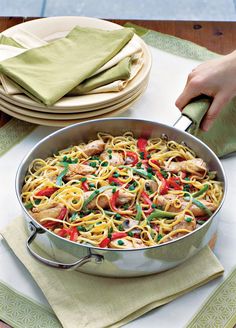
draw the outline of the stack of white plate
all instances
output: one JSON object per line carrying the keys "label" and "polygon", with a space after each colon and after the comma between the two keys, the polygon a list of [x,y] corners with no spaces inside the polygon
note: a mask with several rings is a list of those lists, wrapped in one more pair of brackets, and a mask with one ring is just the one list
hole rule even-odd
{"label": "stack of white plate", "polygon": [[[94,94],[70,97],[64,97],[52,106],[46,106],[33,100],[24,94],[12,95],[7,94],[0,84],[0,110],[12,116],[25,121],[41,125],[58,126],[64,126],[85,120],[105,117],[109,116],[118,115],[129,108],[144,92],[147,86],[151,65],[151,56],[148,48],[141,38],[134,36],[140,44],[143,50],[143,56],[144,62],[143,66],[137,75],[128,84],[123,90],[118,92]],[[109,30],[122,28],[119,25],[106,21],[98,19],[85,17],[50,17],[26,22],[15,26],[3,32],[4,35],[11,37],[16,33],[19,28],[27,31],[46,41],[50,41],[64,36],[77,25],[85,27],[91,27]]]}

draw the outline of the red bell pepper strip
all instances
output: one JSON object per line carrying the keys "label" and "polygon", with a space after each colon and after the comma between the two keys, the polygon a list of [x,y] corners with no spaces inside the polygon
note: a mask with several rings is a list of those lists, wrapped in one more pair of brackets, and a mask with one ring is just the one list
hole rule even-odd
{"label": "red bell pepper strip", "polygon": [[167,193],[168,191],[168,184],[166,180],[159,171],[156,171],[156,174],[158,178],[162,183],[160,190],[160,194],[162,195]]}
{"label": "red bell pepper strip", "polygon": [[89,187],[87,182],[85,181],[84,180],[81,184],[83,191],[87,192],[88,190],[89,192]]}
{"label": "red bell pepper strip", "polygon": [[111,239],[107,237],[105,238],[100,242],[99,247],[104,248],[107,246],[108,246],[109,242],[110,244]]}
{"label": "red bell pepper strip", "polygon": [[50,197],[53,193],[57,191],[59,189],[56,187],[48,187],[46,188],[45,188],[39,191],[34,195],[39,196],[45,196]]}
{"label": "red bell pepper strip", "polygon": [[153,210],[152,206],[152,202],[149,197],[147,193],[143,191],[142,190],[141,196],[143,199],[146,205],[147,204],[149,205],[149,209],[144,211],[145,214],[150,214]]}
{"label": "red bell pepper strip", "polygon": [[111,199],[110,203],[113,211],[118,212],[119,212],[119,210],[116,206],[116,202],[119,196],[119,190],[118,190],[114,192]]}
{"label": "red bell pepper strip", "polygon": [[141,153],[142,151],[144,154],[144,159],[148,158],[147,157],[147,153],[146,148],[148,141],[147,143],[147,139],[143,138],[139,138],[137,142],[137,146]]}
{"label": "red bell pepper strip", "polygon": [[48,229],[53,228],[54,228],[56,224],[59,224],[57,222],[53,221],[45,221],[41,223],[44,227]]}
{"label": "red bell pepper strip", "polygon": [[65,237],[68,233],[68,229],[63,228],[61,229],[57,232],[57,235],[61,237]]}
{"label": "red bell pepper strip", "polygon": [[151,159],[151,161],[150,162],[159,167],[160,167],[160,163],[156,160],[155,159]]}
{"label": "red bell pepper strip", "polygon": [[170,177],[170,178],[166,180],[166,181],[168,185],[168,187],[171,187],[175,189],[173,190],[182,190],[182,186],[178,183],[180,182],[179,178],[175,177]]}
{"label": "red bell pepper strip", "polygon": [[131,163],[127,163],[133,166],[136,164],[137,164],[137,163],[139,159],[138,160],[138,156],[135,152],[127,151],[125,152],[126,156],[127,159],[127,157],[131,158],[132,162]]}
{"label": "red bell pepper strip", "polygon": [[67,213],[67,208],[65,207],[63,207],[60,212],[58,216],[57,217],[58,220],[63,220]]}
{"label": "red bell pepper strip", "polygon": [[72,241],[76,241],[78,237],[78,234],[77,227],[73,227],[69,230],[70,240]]}
{"label": "red bell pepper strip", "polygon": [[125,237],[127,236],[127,233],[125,232],[114,232],[116,233],[112,233],[111,238],[111,240],[113,240]]}
{"label": "red bell pepper strip", "polygon": [[109,183],[113,182],[114,183],[118,185],[122,185],[124,183],[122,182],[117,178],[110,176],[108,179]]}

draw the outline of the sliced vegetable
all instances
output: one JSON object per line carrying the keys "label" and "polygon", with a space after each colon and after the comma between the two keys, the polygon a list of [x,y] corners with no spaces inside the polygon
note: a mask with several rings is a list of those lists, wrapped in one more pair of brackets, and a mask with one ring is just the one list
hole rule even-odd
{"label": "sliced vegetable", "polygon": [[87,182],[86,181],[82,181],[81,186],[84,192],[85,190],[85,192],[89,191],[89,186]]}
{"label": "sliced vegetable", "polygon": [[137,212],[135,219],[138,221],[140,221],[142,217],[142,208],[140,204],[136,204],[136,208]]}
{"label": "sliced vegetable", "polygon": [[196,197],[194,198],[198,197],[203,194],[208,190],[209,186],[208,184],[205,184],[203,188],[196,192],[192,194],[192,197]]}
{"label": "sliced vegetable", "polygon": [[186,201],[190,201],[191,200],[193,204],[194,204],[205,212],[209,217],[213,214],[211,210],[208,207],[198,200],[194,198],[190,198],[189,196],[185,196],[184,198]]}
{"label": "sliced vegetable", "polygon": [[57,191],[59,189],[56,187],[48,187],[46,188],[45,188],[39,191],[34,195],[39,196],[45,196],[50,197],[53,193]]}
{"label": "sliced vegetable", "polygon": [[113,193],[110,203],[113,211],[118,212],[119,210],[116,206],[116,202],[119,196],[119,190],[118,190],[114,193]]}
{"label": "sliced vegetable", "polygon": [[131,169],[133,172],[145,178],[152,179],[154,179],[152,174],[147,172],[147,171],[142,169],[138,169],[136,168],[123,165],[119,166],[121,168]]}
{"label": "sliced vegetable", "polygon": [[156,209],[156,210],[153,211],[147,219],[149,221],[151,221],[156,218],[174,218],[176,215],[176,213],[169,212]]}
{"label": "sliced vegetable", "polygon": [[112,184],[110,183],[115,183],[117,185],[122,185],[123,183],[121,180],[115,177],[110,176],[108,179],[109,183]]}
{"label": "sliced vegetable", "polygon": [[141,153],[143,153],[141,157],[143,157],[143,159],[146,159],[147,158],[147,154],[146,147],[148,143],[147,139],[143,138],[139,138],[137,142],[137,146]]}
{"label": "sliced vegetable", "polygon": [[171,177],[166,180],[166,181],[169,188],[171,187],[172,188],[175,190],[182,190],[182,186],[180,185],[180,181],[178,177]]}
{"label": "sliced vegetable", "polygon": [[103,248],[107,247],[111,240],[111,239],[107,237],[105,238],[100,242],[99,247],[101,248]]}
{"label": "sliced vegetable", "polygon": [[63,207],[60,212],[57,218],[59,220],[63,220],[67,213],[67,208],[65,207]]}
{"label": "sliced vegetable", "polygon": [[84,210],[86,206],[99,194],[108,189],[110,189],[113,187],[111,186],[104,186],[100,188],[95,190],[84,202],[82,210],[83,208]]}
{"label": "sliced vegetable", "polygon": [[139,159],[138,160],[138,156],[135,152],[127,151],[124,153],[126,154],[126,158],[128,157],[132,160],[131,163],[127,163],[131,165],[136,165],[136,163],[137,163]]}
{"label": "sliced vegetable", "polygon": [[143,199],[146,205],[147,204],[149,205],[149,209],[144,211],[145,214],[150,214],[153,210],[152,206],[152,202],[149,197],[147,193],[143,191],[142,190],[141,196]]}
{"label": "sliced vegetable", "polygon": [[72,241],[76,241],[78,237],[78,232],[77,227],[73,227],[69,230],[70,240]]}
{"label": "sliced vegetable", "polygon": [[61,229],[57,232],[57,234],[58,236],[63,237],[67,236],[68,232],[68,229],[63,228]]}
{"label": "sliced vegetable", "polygon": [[111,240],[113,240],[125,237],[127,236],[127,233],[125,232],[115,232],[111,234]]}
{"label": "sliced vegetable", "polygon": [[69,165],[66,161],[65,163],[63,162],[60,164],[63,165],[65,167],[63,171],[59,174],[56,180],[56,185],[61,186],[63,182],[62,180],[63,178],[67,173],[69,169]]}
{"label": "sliced vegetable", "polygon": [[162,184],[161,183],[160,194],[162,195],[167,193],[168,191],[168,184],[166,180],[163,176],[160,171],[157,170],[156,173],[156,175],[161,182]]}

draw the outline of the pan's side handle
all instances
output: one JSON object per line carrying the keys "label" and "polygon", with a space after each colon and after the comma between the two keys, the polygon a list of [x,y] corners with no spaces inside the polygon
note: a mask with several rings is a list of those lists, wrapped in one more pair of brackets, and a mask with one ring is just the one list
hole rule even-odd
{"label": "pan's side handle", "polygon": [[71,263],[63,263],[44,258],[38,254],[31,248],[31,244],[38,234],[41,234],[46,232],[42,229],[38,228],[32,223],[34,222],[29,222],[29,227],[32,232],[26,243],[27,249],[32,256],[37,260],[42,263],[48,266],[60,269],[69,270],[73,270],[89,262],[95,261],[97,263],[101,263],[104,259],[102,255],[94,254],[93,255],[89,249],[89,254],[83,257],[75,262]]}
{"label": "pan's side handle", "polygon": [[173,127],[177,128],[178,130],[185,131],[193,124],[193,121],[188,117],[184,115],[181,115],[173,125]]}

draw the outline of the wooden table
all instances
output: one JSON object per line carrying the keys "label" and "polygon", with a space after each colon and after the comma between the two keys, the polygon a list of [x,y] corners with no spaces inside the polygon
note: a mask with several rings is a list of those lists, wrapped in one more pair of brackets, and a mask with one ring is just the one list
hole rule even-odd
{"label": "wooden table", "polygon": [[[188,40],[205,47],[212,51],[222,54],[226,54],[236,49],[236,22],[213,22],[191,21],[158,21],[136,20],[128,20],[138,25],[164,33],[168,34]],[[10,27],[35,18],[7,17],[2,17],[0,20],[0,32],[1,32]],[[1,112],[0,113],[0,127],[9,120],[9,116]],[[110,20],[122,25],[128,21],[122,20]],[[0,328],[7,328],[9,326],[0,321]]]}

